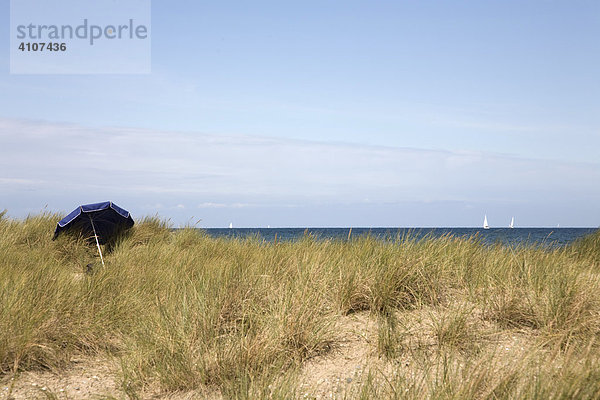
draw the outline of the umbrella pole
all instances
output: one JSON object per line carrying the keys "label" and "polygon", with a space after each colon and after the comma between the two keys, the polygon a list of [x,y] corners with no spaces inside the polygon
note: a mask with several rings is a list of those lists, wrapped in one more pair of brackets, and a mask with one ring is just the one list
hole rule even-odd
{"label": "umbrella pole", "polygon": [[102,254],[98,239],[98,237],[96,233],[92,218],[89,216],[91,224],[93,229],[94,235],[99,253],[101,258],[102,265],[104,268],[104,263]]}

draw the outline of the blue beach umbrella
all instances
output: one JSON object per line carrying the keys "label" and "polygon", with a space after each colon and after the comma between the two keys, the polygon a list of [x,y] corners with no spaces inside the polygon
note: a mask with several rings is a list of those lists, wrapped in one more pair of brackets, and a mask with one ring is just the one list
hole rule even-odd
{"label": "blue beach umbrella", "polygon": [[105,202],[82,205],[78,207],[61,220],[59,221],[55,230],[53,240],[57,238],[62,232],[77,232],[89,237],[94,237],[99,251],[102,263],[104,265],[100,244],[105,244],[121,232],[132,227],[134,222],[129,212],[123,209],[111,202]]}

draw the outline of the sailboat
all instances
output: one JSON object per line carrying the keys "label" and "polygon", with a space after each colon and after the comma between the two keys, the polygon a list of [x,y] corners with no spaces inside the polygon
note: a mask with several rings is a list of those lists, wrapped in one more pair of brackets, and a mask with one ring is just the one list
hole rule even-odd
{"label": "sailboat", "polygon": [[514,217],[512,217],[509,227],[510,228],[512,228],[510,229],[514,228]]}
{"label": "sailboat", "polygon": [[233,229],[233,225],[231,222],[229,225],[230,230],[232,227]]}
{"label": "sailboat", "polygon": [[483,229],[490,229],[487,219],[487,215],[484,216]]}

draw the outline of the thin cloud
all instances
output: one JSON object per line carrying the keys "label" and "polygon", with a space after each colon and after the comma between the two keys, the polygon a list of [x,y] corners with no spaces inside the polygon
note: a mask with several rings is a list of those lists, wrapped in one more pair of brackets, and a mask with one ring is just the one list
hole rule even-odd
{"label": "thin cloud", "polygon": [[11,185],[27,185],[38,184],[42,183],[42,181],[30,179],[14,178],[6,178],[0,177],[0,184]]}
{"label": "thin cloud", "polygon": [[[250,136],[212,135],[201,133],[168,132],[122,128],[89,128],[76,125],[0,119],[0,190],[11,190],[16,194],[25,183],[42,201],[49,196],[69,198],[97,195],[123,197],[140,204],[159,203],[182,212],[190,208],[219,209],[270,206],[298,206],[332,204],[379,204],[399,202],[488,201],[518,201],[532,202],[575,195],[593,202],[600,200],[600,190],[590,182],[600,182],[600,164],[529,159],[483,152],[452,151],[320,142]],[[15,195],[0,208],[19,208],[19,199]]]}
{"label": "thin cloud", "polygon": [[197,205],[197,208],[203,209],[206,208],[243,208],[256,206],[252,204],[242,203],[221,203],[205,202]]}

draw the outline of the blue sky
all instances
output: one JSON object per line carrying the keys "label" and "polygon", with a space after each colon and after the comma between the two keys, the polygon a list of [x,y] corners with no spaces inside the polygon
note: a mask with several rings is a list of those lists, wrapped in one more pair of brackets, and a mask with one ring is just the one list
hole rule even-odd
{"label": "blue sky", "polygon": [[80,203],[111,200],[139,216],[157,213],[178,225],[200,221],[199,226],[336,226],[479,226],[485,212],[492,226],[506,226],[513,215],[519,226],[600,226],[600,3],[593,1],[451,1],[157,2],[152,3],[152,73],[139,75],[9,75],[9,1],[1,2],[0,69],[0,207],[16,218],[44,209],[68,211]]}

